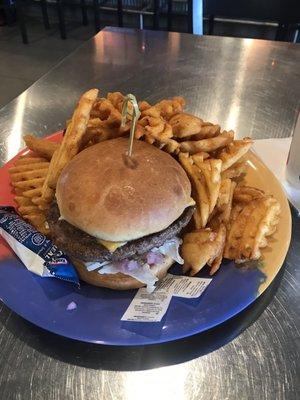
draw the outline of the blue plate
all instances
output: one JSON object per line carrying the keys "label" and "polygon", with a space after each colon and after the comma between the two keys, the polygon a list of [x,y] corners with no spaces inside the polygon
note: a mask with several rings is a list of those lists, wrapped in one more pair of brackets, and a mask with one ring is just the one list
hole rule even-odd
{"label": "blue plate", "polygon": [[[129,305],[136,291],[115,291],[94,287],[84,283],[80,289],[74,288],[71,284],[59,281],[53,278],[41,278],[29,272],[18,259],[13,258],[0,261],[0,298],[8,307],[27,320],[47,330],[66,337],[88,342],[115,345],[140,345],[164,342],[181,338],[201,332],[219,324],[236,314],[253,302],[257,296],[259,286],[265,279],[264,274],[258,269],[249,270],[236,268],[232,263],[225,263],[204,293],[199,299],[188,299],[172,298],[168,311],[162,321],[158,323],[136,323],[119,321]],[[76,310],[68,311],[67,307],[71,302],[75,302],[77,306]],[[176,266],[169,272],[176,273]]]}
{"label": "blue plate", "polygon": [[[264,265],[262,269],[250,269],[236,268],[232,262],[224,262],[203,295],[197,299],[172,298],[168,311],[160,323],[142,323],[124,322],[120,320],[135,294],[135,291],[113,291],[84,284],[78,290],[70,284],[52,278],[41,278],[29,272],[0,239],[0,298],[8,307],[27,320],[44,329],[66,337],[88,342],[115,345],[140,345],[158,343],[174,340],[202,332],[223,322],[238,313],[251,303],[269,286],[281,267],[289,246],[291,234],[291,217],[288,203],[280,185],[274,176],[255,155],[248,153],[248,162],[247,183],[272,193],[280,203],[282,212],[277,230],[270,241],[271,245],[263,250]],[[14,205],[11,190],[8,171],[14,160],[12,160],[0,170],[0,197],[2,204]],[[78,308],[68,311],[67,306],[74,301]],[[175,266],[170,272],[177,273]]]}

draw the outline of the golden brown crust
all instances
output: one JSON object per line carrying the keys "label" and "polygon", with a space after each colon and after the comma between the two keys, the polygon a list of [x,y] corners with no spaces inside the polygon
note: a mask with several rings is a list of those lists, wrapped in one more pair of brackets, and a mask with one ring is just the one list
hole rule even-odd
{"label": "golden brown crust", "polygon": [[128,139],[118,138],[94,145],[78,154],[67,166],[63,171],[58,182],[56,196],[61,215],[66,220],[73,225],[95,237],[110,241],[129,241],[163,230],[178,218],[190,203],[191,188],[189,180],[184,170],[170,155],[146,143],[139,141],[134,142],[134,159],[137,164],[137,168],[129,168],[124,162],[124,155],[127,149]]}
{"label": "golden brown crust", "polygon": [[[95,286],[109,288],[115,290],[124,290],[137,289],[146,285],[141,282],[130,276],[121,273],[115,274],[100,274],[96,271],[89,272],[83,264],[79,260],[72,259],[73,264],[74,264],[81,280]],[[168,270],[174,262],[170,257],[165,257],[164,262],[153,267],[151,269],[158,278],[160,280],[165,276]]]}

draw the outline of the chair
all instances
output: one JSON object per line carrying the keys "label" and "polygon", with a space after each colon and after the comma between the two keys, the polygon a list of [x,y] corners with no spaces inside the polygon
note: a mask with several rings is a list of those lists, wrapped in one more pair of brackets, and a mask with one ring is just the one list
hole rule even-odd
{"label": "chair", "polygon": [[97,33],[100,29],[100,12],[113,12],[117,13],[118,23],[118,27],[123,27],[124,21],[124,15],[129,14],[135,14],[139,15],[139,25],[140,29],[143,29],[144,23],[143,17],[150,14],[153,18],[153,29],[157,29],[159,24],[158,18],[159,12],[159,0],[120,0],[93,0],[95,21],[95,30]]}
{"label": "chair", "polygon": [[172,19],[173,15],[185,15],[187,18],[188,32],[195,34],[203,34],[203,21],[202,4],[202,0],[162,0],[163,5],[163,9],[166,10],[167,16],[167,26],[169,31],[173,30],[172,29]]}
{"label": "chair", "polygon": [[55,0],[54,5],[55,3],[58,19],[59,25],[60,35],[62,39],[66,39],[67,35],[66,34],[65,10],[65,6],[66,6],[74,8],[80,8],[81,12],[82,19],[82,23],[84,26],[88,25],[88,8],[92,7],[91,6],[91,3],[84,0],[73,1],[71,0]]}
{"label": "chair", "polygon": [[[26,2],[22,0],[3,0],[2,7],[8,20],[9,25],[14,19],[14,14],[21,33],[23,43],[28,45],[28,36],[26,22],[26,15],[24,11],[25,6]],[[46,0],[39,0],[38,2],[41,8],[42,16],[45,29],[50,29],[49,18],[48,16]]]}
{"label": "chair", "polygon": [[93,0],[95,20],[95,31],[98,32],[100,28],[100,12],[113,12],[117,13],[118,19],[118,26],[122,27],[124,23],[124,15],[129,14],[138,14],[140,18],[139,28],[143,30],[143,17],[150,14],[153,18],[153,29],[160,29],[159,22],[160,16],[167,16],[167,26],[168,30],[172,30],[172,15],[183,15],[187,17],[188,21],[188,32],[198,34],[202,34],[203,30],[202,11],[202,0],[192,1],[194,0],[122,0]]}
{"label": "chair", "polygon": [[247,22],[242,20],[249,20],[258,24],[270,21],[277,23],[276,40],[284,40],[287,36],[288,27],[295,24],[295,30],[300,21],[300,2],[297,0],[250,0],[246,1],[230,0],[204,0],[203,4],[204,14],[208,16],[209,20],[209,34],[213,34],[214,28],[214,23],[218,17],[224,18],[224,20],[229,19],[238,20],[243,23]]}
{"label": "chair", "polygon": [[8,0],[3,0],[0,5],[0,7],[4,12],[8,25],[11,25],[13,21],[17,20],[17,23],[19,27],[22,38],[22,40],[24,44],[28,44],[28,37],[26,25],[25,20],[23,5],[23,2],[19,0],[12,1]]}

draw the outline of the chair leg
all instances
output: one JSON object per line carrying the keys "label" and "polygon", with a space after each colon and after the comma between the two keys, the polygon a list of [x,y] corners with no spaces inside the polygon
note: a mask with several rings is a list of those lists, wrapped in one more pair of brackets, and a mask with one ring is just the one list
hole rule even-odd
{"label": "chair leg", "polygon": [[117,7],[118,19],[118,25],[119,27],[123,27],[123,7],[122,0],[118,0],[117,5],[118,9]]}
{"label": "chair leg", "polygon": [[66,39],[66,29],[64,13],[64,9],[63,0],[57,0],[57,8],[59,24],[60,33],[61,39]]}
{"label": "chair leg", "polygon": [[27,31],[26,27],[24,14],[23,12],[23,8],[20,0],[16,0],[15,3],[16,13],[17,17],[17,21],[21,32],[22,38],[22,40],[24,44],[28,44],[28,38]]}
{"label": "chair leg", "polygon": [[171,31],[172,29],[172,13],[173,9],[172,11],[173,2],[172,0],[168,0],[167,18],[167,25],[168,31]]}
{"label": "chair leg", "polygon": [[144,21],[143,14],[139,14],[139,29],[142,30],[144,29]]}
{"label": "chair leg", "polygon": [[81,4],[82,18],[82,23],[84,26],[88,25],[87,6],[86,8],[86,5],[85,0],[81,0]]}
{"label": "chair leg", "polygon": [[299,36],[300,25],[297,24],[295,28],[293,40],[293,43],[300,43],[300,34]]}
{"label": "chair leg", "polygon": [[188,33],[193,33],[193,0],[188,0]]}
{"label": "chair leg", "polygon": [[9,26],[13,25],[16,19],[16,8],[14,7],[8,7],[5,11],[5,19],[8,26]]}
{"label": "chair leg", "polygon": [[100,28],[100,21],[99,8],[99,4],[98,0],[93,0],[94,17],[95,31],[97,33],[99,32]]}
{"label": "chair leg", "polygon": [[209,35],[213,35],[214,27],[214,15],[209,15],[208,26],[208,33]]}
{"label": "chair leg", "polygon": [[286,39],[288,30],[288,24],[283,22],[280,22],[276,31],[275,41],[284,41]]}
{"label": "chair leg", "polygon": [[50,29],[50,26],[48,13],[47,4],[46,0],[41,0],[40,5],[41,3],[41,7],[43,19],[45,29],[48,30]]}
{"label": "chair leg", "polygon": [[153,29],[156,30],[159,28],[159,0],[154,0],[154,7],[153,24]]}

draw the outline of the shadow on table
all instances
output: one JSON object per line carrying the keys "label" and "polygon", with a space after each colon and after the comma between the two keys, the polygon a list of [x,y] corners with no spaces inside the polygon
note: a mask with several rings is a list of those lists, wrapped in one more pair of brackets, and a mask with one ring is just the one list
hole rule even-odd
{"label": "shadow on table", "polygon": [[72,364],[88,368],[110,370],[141,370],[155,368],[185,362],[209,353],[228,343],[242,332],[256,320],[270,302],[278,288],[284,272],[284,266],[276,278],[265,292],[251,305],[241,313],[220,325],[203,333],[187,338],[162,344],[155,345],[126,347],[120,346],[110,346],[91,344],[68,339],[45,331],[26,321],[14,314],[7,326],[10,331],[21,340],[38,351],[50,357]]}

